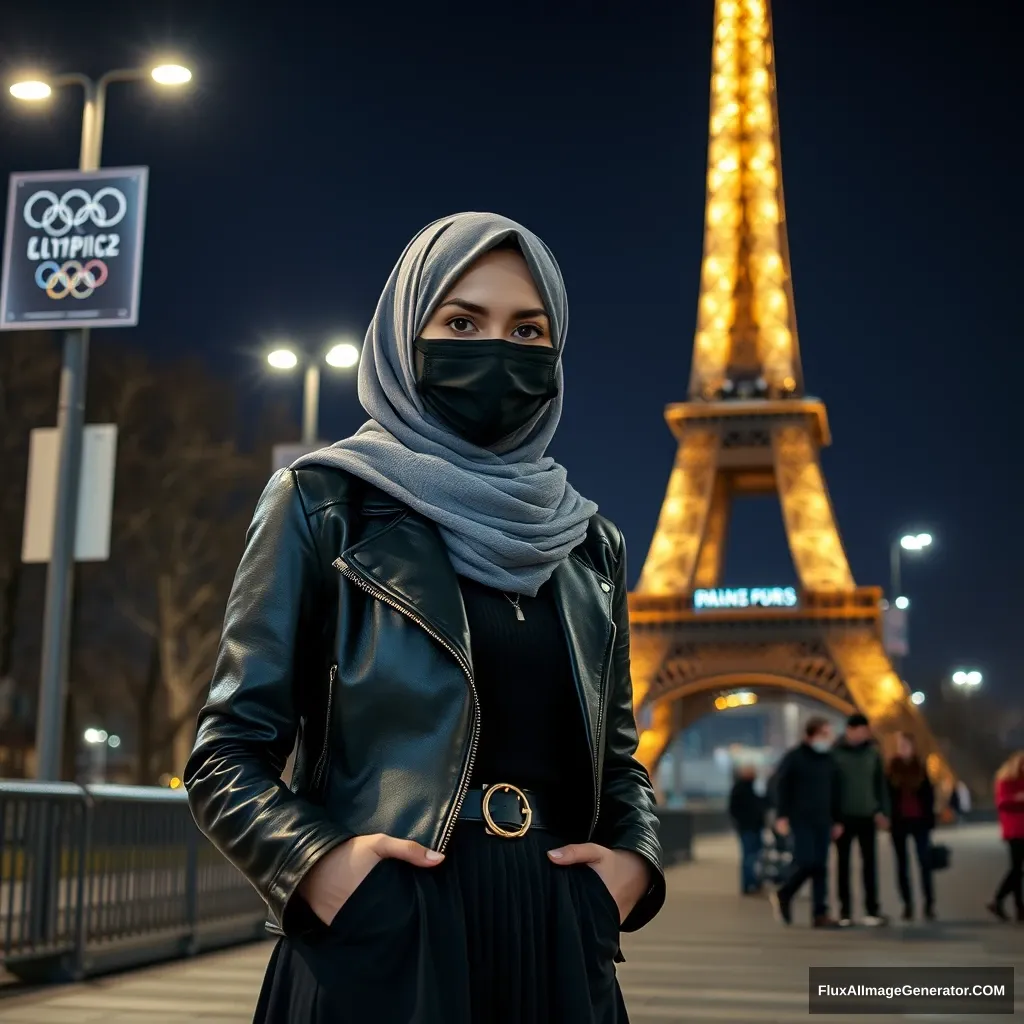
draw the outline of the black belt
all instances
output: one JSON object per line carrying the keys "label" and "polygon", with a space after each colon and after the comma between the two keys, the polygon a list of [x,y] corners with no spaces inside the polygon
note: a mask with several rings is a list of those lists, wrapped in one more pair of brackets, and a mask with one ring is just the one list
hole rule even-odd
{"label": "black belt", "polygon": [[509,783],[500,783],[494,785],[472,789],[467,793],[459,814],[459,821],[482,822],[489,833],[508,839],[520,838],[532,828],[546,829],[550,827],[551,820],[545,800],[534,792],[523,790]]}

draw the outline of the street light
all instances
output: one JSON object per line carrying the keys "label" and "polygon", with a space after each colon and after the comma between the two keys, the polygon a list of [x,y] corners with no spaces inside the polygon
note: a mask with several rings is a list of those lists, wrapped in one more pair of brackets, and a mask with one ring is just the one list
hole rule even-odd
{"label": "street light", "polygon": [[359,350],[356,346],[349,343],[341,343],[333,346],[327,353],[325,359],[328,364],[337,368],[352,368],[358,364],[360,356]]}
{"label": "street light", "polygon": [[[932,535],[925,533],[905,534],[892,541],[890,554],[891,570],[890,592],[889,599],[898,611],[908,611],[910,603],[908,598],[901,593],[901,562],[902,552],[920,553],[933,543]],[[890,654],[895,668],[899,673],[901,657],[895,654]]]}
{"label": "street light", "polygon": [[[89,343],[88,328],[65,332],[62,375],[57,418],[59,445],[52,544],[46,589],[36,743],[38,779],[57,781],[60,771],[67,654],[66,650],[67,620],[70,615],[79,482]],[[79,72],[51,77],[36,75],[21,77],[10,85],[10,95],[19,101],[38,102],[48,99],[55,88],[70,85],[82,88],[84,96],[80,146],[79,171],[94,171],[100,168],[107,92],[112,83],[150,79],[164,87],[182,86],[192,78],[191,72],[179,64],[162,63],[149,68],[115,69],[95,80]]]}
{"label": "street light", "polygon": [[[318,439],[319,401],[321,372],[318,360],[305,356],[290,346],[282,345],[271,350],[267,355],[267,362],[274,370],[287,371],[295,369],[301,361],[305,361],[304,393],[302,419],[302,444],[310,447],[316,444]],[[333,368],[351,369],[359,363],[360,354],[358,347],[348,342],[340,342],[331,346],[324,355],[324,361]]]}
{"label": "street light", "polygon": [[983,675],[980,671],[974,670],[958,670],[952,674],[952,683],[962,692],[971,692],[980,687],[983,681]]}
{"label": "street light", "polygon": [[913,704],[918,706],[923,704],[926,699],[926,695],[921,691],[916,691],[911,694],[911,701]]}
{"label": "street light", "polygon": [[915,535],[903,535],[898,540],[894,540],[891,547],[891,581],[890,596],[899,608],[899,599],[901,595],[901,555],[903,551],[914,553],[920,553],[932,545],[933,539],[929,533],[920,533]]}

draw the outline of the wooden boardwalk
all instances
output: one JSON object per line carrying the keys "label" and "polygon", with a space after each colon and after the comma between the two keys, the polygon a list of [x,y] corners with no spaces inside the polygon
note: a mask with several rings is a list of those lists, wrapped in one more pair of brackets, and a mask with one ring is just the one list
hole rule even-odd
{"label": "wooden boardwalk", "polygon": [[[938,877],[940,922],[871,930],[859,928],[841,932],[812,931],[806,924],[809,908],[805,900],[795,906],[795,925],[787,930],[775,923],[765,900],[737,896],[736,853],[731,836],[701,839],[696,862],[671,871],[669,902],[662,914],[643,932],[625,938],[620,976],[633,1024],[721,1022],[789,1024],[807,1015],[807,967],[812,966],[915,965],[954,966],[1024,964],[1024,927],[988,921],[982,908],[1005,864],[1005,854],[993,826],[968,826],[942,834],[953,848],[954,868]],[[249,1021],[271,945],[262,944],[76,985],[0,997],[0,1023],[11,1024],[239,1024]],[[888,912],[898,911],[888,842],[882,839],[883,902]],[[1006,1018],[976,1016],[935,1018],[947,1022]],[[884,1022],[905,1019],[895,1015],[872,1018]],[[1017,1012],[1024,1010],[1024,993],[1018,994]],[[857,1018],[818,1016],[817,1020],[849,1020]]]}

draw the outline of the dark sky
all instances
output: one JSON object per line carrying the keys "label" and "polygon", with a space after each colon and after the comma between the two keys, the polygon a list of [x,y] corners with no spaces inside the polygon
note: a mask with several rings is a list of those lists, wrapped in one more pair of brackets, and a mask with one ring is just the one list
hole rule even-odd
{"label": "dark sky", "polygon": [[[186,95],[159,94],[147,85],[114,87],[109,105],[104,164],[151,167],[141,324],[126,337],[153,352],[199,351],[250,390],[261,372],[248,350],[279,333],[317,342],[339,332],[362,333],[387,275],[408,238],[426,222],[459,209],[491,209],[521,220],[549,241],[566,273],[571,307],[566,411],[554,452],[570,469],[573,481],[625,529],[635,579],[652,534],[675,449],[661,408],[686,397],[701,252],[713,0],[474,5],[169,2],[91,4],[9,4],[3,16],[0,58],[6,70],[31,62],[96,74],[174,49],[195,69],[195,83]],[[1022,453],[1013,406],[1024,385],[1020,307],[1022,263],[1020,16],[1011,0],[877,0],[862,3],[774,0],[784,169],[800,341],[808,389],[827,401],[835,443],[823,462],[855,577],[861,585],[887,582],[889,540],[902,529],[928,529],[937,541],[927,558],[906,567],[904,588],[912,598],[910,682],[927,686],[958,665],[981,667],[993,688],[1018,703],[1024,695],[1017,661],[1023,609],[1020,517]],[[70,92],[46,109],[29,110],[0,99],[0,174],[76,165],[80,100]],[[775,500],[738,509],[728,552],[727,583],[771,586],[795,581]],[[324,434],[341,437],[362,422],[351,379],[325,383]],[[298,381],[273,383],[275,393],[298,392]]]}

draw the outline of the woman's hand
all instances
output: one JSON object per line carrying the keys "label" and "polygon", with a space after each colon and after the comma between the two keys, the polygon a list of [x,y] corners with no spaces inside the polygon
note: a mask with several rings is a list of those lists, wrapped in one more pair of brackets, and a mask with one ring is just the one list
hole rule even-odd
{"label": "woman's hand", "polygon": [[619,909],[620,923],[624,921],[648,890],[651,883],[651,868],[643,857],[632,851],[614,850],[592,843],[568,845],[549,852],[549,857],[558,865],[586,864],[596,872],[604,883]]}
{"label": "woman's hand", "polygon": [[384,834],[354,837],[325,854],[305,876],[299,886],[299,893],[323,924],[329,925],[343,906],[375,866],[383,859],[399,859],[419,867],[434,867],[443,860],[443,855],[412,841],[397,839]]}

